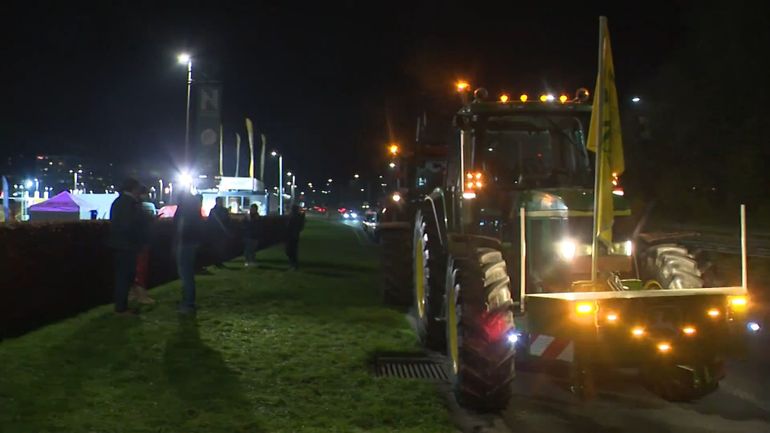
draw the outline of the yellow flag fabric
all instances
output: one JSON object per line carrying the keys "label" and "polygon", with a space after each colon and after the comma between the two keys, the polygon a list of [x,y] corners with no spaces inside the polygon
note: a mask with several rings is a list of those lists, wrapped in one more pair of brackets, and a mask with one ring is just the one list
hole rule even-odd
{"label": "yellow flag fabric", "polygon": [[249,173],[249,177],[254,178],[254,140],[253,125],[252,121],[247,117],[245,120],[248,137],[250,153]]}
{"label": "yellow flag fabric", "polygon": [[[609,33],[605,23],[602,44],[603,67],[604,81],[597,79],[587,142],[587,149],[597,153],[597,144],[601,145],[601,150],[598,154],[601,177],[597,184],[598,188],[599,204],[596,215],[599,221],[599,239],[608,246],[612,244],[613,207],[612,183],[613,177],[622,174],[624,170],[624,160],[619,109]],[[602,120],[601,137],[597,139],[599,133],[598,116],[600,108]]]}

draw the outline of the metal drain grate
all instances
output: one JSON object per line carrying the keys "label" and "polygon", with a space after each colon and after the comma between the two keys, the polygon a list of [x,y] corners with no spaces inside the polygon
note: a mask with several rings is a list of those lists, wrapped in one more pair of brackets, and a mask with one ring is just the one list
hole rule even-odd
{"label": "metal drain grate", "polygon": [[422,379],[444,381],[449,381],[446,371],[441,365],[427,358],[413,358],[381,357],[376,360],[375,369],[376,375],[380,377],[394,377],[410,379]]}

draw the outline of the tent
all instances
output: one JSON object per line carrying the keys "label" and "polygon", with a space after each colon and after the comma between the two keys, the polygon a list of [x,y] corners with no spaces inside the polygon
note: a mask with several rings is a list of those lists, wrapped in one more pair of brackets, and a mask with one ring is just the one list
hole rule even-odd
{"label": "tent", "polygon": [[91,212],[95,210],[97,219],[108,219],[112,203],[118,196],[118,194],[80,194],[74,195],[65,191],[41,203],[29,207],[28,211],[31,221],[62,220],[86,220],[91,219]]}

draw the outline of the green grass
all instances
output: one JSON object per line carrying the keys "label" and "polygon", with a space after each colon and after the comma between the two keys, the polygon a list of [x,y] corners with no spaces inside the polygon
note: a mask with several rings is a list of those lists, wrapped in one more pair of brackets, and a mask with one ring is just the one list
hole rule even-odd
{"label": "green grass", "polygon": [[368,362],[376,351],[416,350],[416,340],[402,313],[381,306],[376,250],[360,246],[349,227],[310,221],[301,241],[301,272],[288,272],[280,246],[261,252],[257,257],[266,267],[242,269],[242,262],[229,263],[230,270],[214,270],[212,275],[197,277],[199,312],[196,319],[181,319],[174,310],[179,296],[179,281],[152,290],[159,304],[145,309],[139,318],[113,317],[109,305],[0,344],[0,432],[133,432],[374,432],[378,431],[443,432],[452,430],[445,406],[433,385],[423,382],[372,377]]}

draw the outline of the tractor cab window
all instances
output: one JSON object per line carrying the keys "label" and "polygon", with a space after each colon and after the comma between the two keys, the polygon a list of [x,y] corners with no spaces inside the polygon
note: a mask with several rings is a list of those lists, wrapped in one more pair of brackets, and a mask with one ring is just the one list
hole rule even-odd
{"label": "tractor cab window", "polygon": [[589,186],[591,177],[587,155],[585,149],[582,126],[579,120],[570,116],[551,115],[553,116],[524,116],[492,117],[486,120],[475,133],[475,163],[499,186],[505,188],[556,187],[573,186]]}

